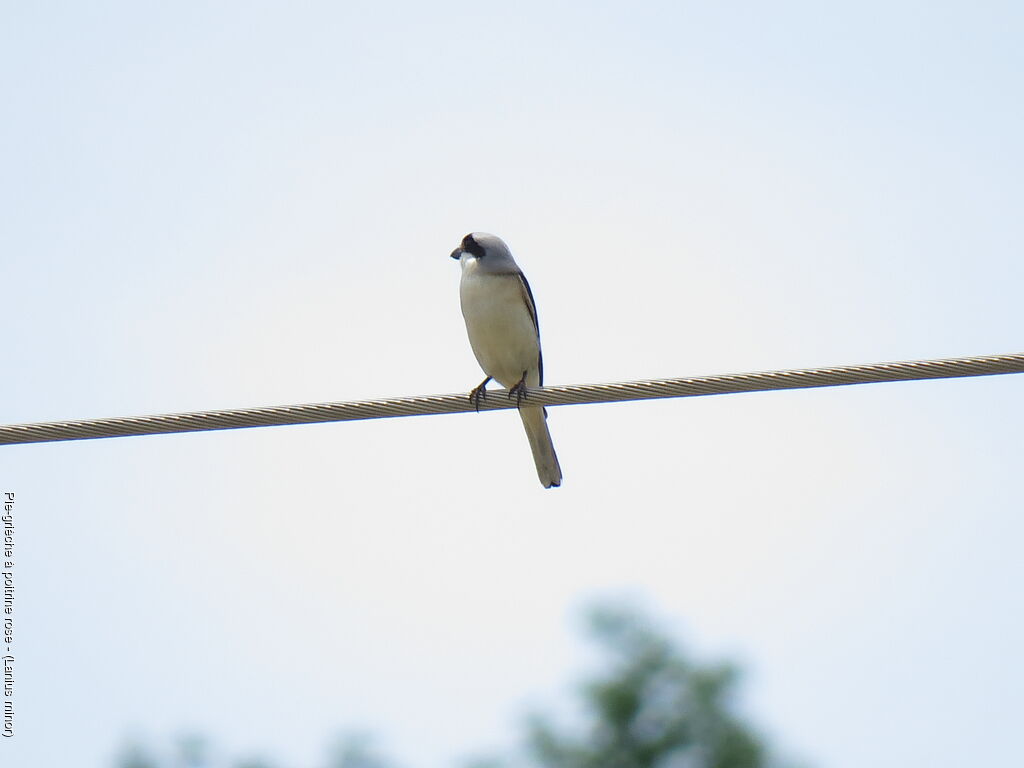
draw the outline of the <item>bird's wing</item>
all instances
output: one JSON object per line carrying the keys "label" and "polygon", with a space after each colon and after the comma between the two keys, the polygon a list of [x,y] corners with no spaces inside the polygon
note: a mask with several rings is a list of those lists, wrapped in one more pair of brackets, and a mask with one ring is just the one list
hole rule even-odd
{"label": "bird's wing", "polygon": [[539,383],[543,387],[543,368],[542,355],[540,349],[539,320],[538,322],[536,307],[531,288],[524,274],[520,270],[517,274],[525,303],[529,312],[537,334],[538,348],[538,363]]}

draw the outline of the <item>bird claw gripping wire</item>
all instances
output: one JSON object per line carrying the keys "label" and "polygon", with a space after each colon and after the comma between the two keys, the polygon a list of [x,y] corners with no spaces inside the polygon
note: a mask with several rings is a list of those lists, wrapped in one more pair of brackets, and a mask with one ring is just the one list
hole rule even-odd
{"label": "bird claw gripping wire", "polygon": [[518,383],[509,389],[507,396],[510,400],[515,394],[517,407],[520,406],[522,401],[528,397],[528,389],[525,382],[527,372],[525,370],[522,376]]}
{"label": "bird claw gripping wire", "polygon": [[474,405],[476,412],[479,412],[479,406],[481,398],[486,399],[487,394],[485,388],[487,383],[493,379],[491,377],[487,377],[484,381],[472,390],[469,394],[469,400]]}

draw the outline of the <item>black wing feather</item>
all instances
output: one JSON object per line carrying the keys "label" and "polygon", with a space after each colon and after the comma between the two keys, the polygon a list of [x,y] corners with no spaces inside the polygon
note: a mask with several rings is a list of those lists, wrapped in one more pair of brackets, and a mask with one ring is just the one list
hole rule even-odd
{"label": "black wing feather", "polygon": [[524,274],[521,271],[516,274],[523,286],[528,300],[528,308],[537,334],[538,346],[538,361],[539,383],[543,387],[543,366],[542,355],[540,349],[540,344],[539,323],[534,298],[529,284]]}

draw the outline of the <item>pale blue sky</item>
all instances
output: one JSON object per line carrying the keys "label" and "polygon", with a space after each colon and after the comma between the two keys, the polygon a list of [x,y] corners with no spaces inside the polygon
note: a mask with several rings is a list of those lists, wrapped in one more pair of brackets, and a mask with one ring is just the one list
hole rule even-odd
{"label": "pale blue sky", "polygon": [[[0,284],[3,290],[3,423],[470,390],[480,379],[457,309],[458,267],[446,256],[468,230],[493,231],[507,240],[530,279],[539,307],[548,382],[571,383],[1021,351],[1024,14],[1015,3],[430,3],[98,3],[6,4],[0,14]],[[211,733],[228,755],[265,754],[287,767],[312,766],[338,727],[366,727],[409,768],[453,764],[461,756],[511,743],[528,705],[559,703],[583,668],[577,611],[593,596],[635,594],[705,657],[734,656],[747,668],[745,708],[785,753],[827,768],[998,765],[1020,755],[1015,735],[1024,706],[1021,483],[1024,378],[996,378],[553,409],[549,421],[566,479],[556,492],[539,488],[515,414],[501,413],[0,448],[0,484],[18,493],[17,736],[0,744],[11,766],[105,766],[131,733],[162,743],[189,729]]]}

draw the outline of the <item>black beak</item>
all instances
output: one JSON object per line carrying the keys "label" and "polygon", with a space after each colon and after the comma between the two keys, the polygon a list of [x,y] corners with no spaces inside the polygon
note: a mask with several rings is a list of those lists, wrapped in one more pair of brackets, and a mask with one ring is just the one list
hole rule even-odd
{"label": "black beak", "polygon": [[456,248],[450,255],[451,258],[456,260],[460,259],[463,252],[462,248]]}

